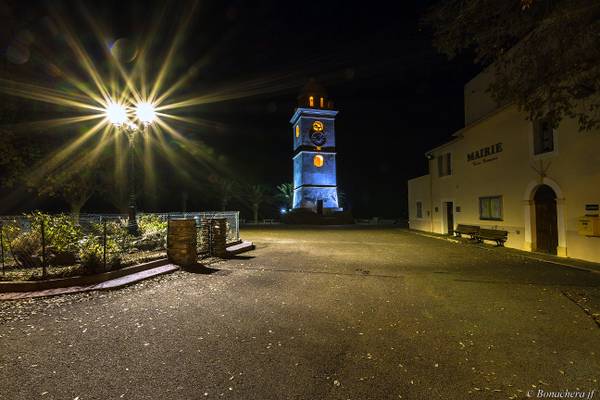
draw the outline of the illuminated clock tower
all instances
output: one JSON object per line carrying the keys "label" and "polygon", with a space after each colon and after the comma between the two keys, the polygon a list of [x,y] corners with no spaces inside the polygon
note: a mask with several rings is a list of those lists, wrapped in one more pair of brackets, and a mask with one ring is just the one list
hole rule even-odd
{"label": "illuminated clock tower", "polygon": [[332,109],[333,103],[328,99],[324,90],[314,80],[310,80],[298,98],[298,105],[291,119],[294,142],[293,148],[294,190],[293,209],[308,209],[314,211],[318,214],[326,214],[336,211],[341,211],[338,202],[336,175],[335,129],[334,122],[338,111]]}

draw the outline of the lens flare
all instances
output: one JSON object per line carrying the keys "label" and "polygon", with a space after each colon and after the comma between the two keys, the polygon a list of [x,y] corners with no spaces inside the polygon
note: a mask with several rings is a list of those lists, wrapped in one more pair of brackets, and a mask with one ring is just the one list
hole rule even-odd
{"label": "lens flare", "polygon": [[127,122],[127,113],[126,109],[123,105],[116,103],[112,102],[107,105],[105,114],[110,123],[116,126],[121,126]]}
{"label": "lens flare", "polygon": [[[55,76],[65,81],[61,85],[45,86],[40,83],[0,78],[0,93],[21,98],[60,106],[61,114],[51,119],[20,122],[11,125],[10,129],[25,134],[33,130],[64,129],[74,133],[58,150],[49,152],[33,167],[25,180],[40,182],[58,171],[67,168],[79,169],[102,158],[114,157],[114,171],[108,179],[114,187],[117,197],[126,197],[127,139],[132,144],[131,137],[138,137],[137,144],[143,143],[143,148],[137,148],[145,165],[144,180],[145,190],[153,192],[159,186],[156,180],[154,162],[168,161],[180,171],[184,180],[195,184],[195,172],[199,164],[209,172],[231,173],[207,145],[195,137],[196,133],[222,132],[227,127],[224,123],[190,115],[188,110],[184,115],[177,115],[185,108],[289,89],[300,84],[288,81],[288,75],[225,84],[211,93],[195,94],[178,93],[207,65],[212,61],[218,51],[219,46],[192,64],[183,74],[175,75],[175,66],[194,13],[190,12],[181,20],[171,39],[171,43],[155,42],[161,31],[161,22],[167,7],[157,8],[148,24],[152,28],[134,43],[110,49],[106,45],[110,40],[105,26],[96,19],[93,12],[82,5],[81,11],[102,49],[102,54],[88,52],[84,42],[66,16],[52,9],[51,17],[60,33],[60,52],[50,52],[41,59],[61,72]],[[146,60],[155,59],[151,52],[160,51],[162,62],[152,67]],[[192,125],[198,128],[189,136],[186,127]],[[191,12],[197,8],[198,1],[194,1]],[[70,57],[54,57],[68,52]],[[72,114],[62,115],[67,109]],[[77,130],[71,128],[80,124]]]}
{"label": "lens flare", "polygon": [[148,125],[155,121],[156,117],[156,114],[154,106],[151,103],[145,102],[138,104],[136,108],[136,116],[144,125]]}

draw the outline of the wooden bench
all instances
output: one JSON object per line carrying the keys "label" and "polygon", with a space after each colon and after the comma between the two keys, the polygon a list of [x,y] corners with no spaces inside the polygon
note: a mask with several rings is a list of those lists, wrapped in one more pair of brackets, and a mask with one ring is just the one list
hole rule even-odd
{"label": "wooden bench", "polygon": [[463,234],[468,235],[469,235],[471,239],[476,238],[476,237],[480,230],[480,226],[467,225],[459,224],[455,230],[454,231],[454,232],[457,237],[461,237]]}
{"label": "wooden bench", "polygon": [[479,242],[483,242],[484,240],[495,241],[498,246],[503,246],[507,239],[508,233],[509,232],[501,230],[485,229],[480,229],[475,237]]}

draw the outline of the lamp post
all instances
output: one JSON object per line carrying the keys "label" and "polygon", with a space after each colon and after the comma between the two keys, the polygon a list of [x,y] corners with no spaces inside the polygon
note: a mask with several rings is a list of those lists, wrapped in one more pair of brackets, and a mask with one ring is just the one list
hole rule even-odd
{"label": "lamp post", "polygon": [[146,135],[148,127],[156,120],[156,115],[154,107],[151,103],[143,102],[136,105],[135,110],[135,115],[140,124],[129,119],[128,115],[128,111],[123,105],[116,103],[110,103],[107,107],[106,113],[109,121],[118,129],[122,129],[126,132],[128,139],[128,182],[129,190],[128,213],[128,232],[136,237],[139,233],[136,214],[135,164],[135,140],[137,133],[141,131]]}
{"label": "lamp post", "polygon": [[136,131],[138,131],[130,128],[127,130],[128,144],[128,182],[129,190],[128,213],[128,222],[127,226],[129,234],[137,236],[139,232],[138,227],[136,213],[136,200],[135,177],[135,154],[134,150]]}

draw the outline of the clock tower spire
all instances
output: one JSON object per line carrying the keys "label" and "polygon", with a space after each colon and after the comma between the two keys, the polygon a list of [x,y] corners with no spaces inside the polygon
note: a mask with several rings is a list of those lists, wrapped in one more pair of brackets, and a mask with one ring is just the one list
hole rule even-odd
{"label": "clock tower spire", "polygon": [[293,132],[293,148],[294,190],[293,209],[308,209],[320,214],[327,214],[337,211],[342,211],[339,207],[337,189],[336,168],[335,131],[334,121],[338,111],[333,109],[333,104],[325,90],[312,78],[303,89],[298,98],[298,105],[290,121]]}

